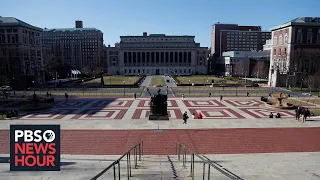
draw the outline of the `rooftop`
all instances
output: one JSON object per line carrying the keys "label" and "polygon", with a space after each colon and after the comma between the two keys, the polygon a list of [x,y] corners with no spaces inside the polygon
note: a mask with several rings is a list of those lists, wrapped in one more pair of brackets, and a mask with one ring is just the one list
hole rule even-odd
{"label": "rooftop", "polygon": [[63,28],[47,29],[46,28],[42,31],[47,32],[85,32],[90,31],[101,32],[101,31],[95,28]]}
{"label": "rooftop", "polygon": [[303,25],[320,26],[320,17],[300,17],[296,18],[279,26],[274,27],[270,29],[271,31],[279,29],[290,26],[295,25]]}
{"label": "rooftop", "polygon": [[134,35],[120,36],[120,38],[124,38],[133,37],[137,38],[140,37],[188,37],[193,38],[196,36],[184,35],[174,35],[158,34],[151,34],[147,35],[147,33],[142,34],[144,35]]}
{"label": "rooftop", "polygon": [[28,28],[35,29],[41,31],[42,31],[42,29],[38,27],[31,25],[25,22],[13,17],[4,17],[0,16],[0,26],[23,26]]}

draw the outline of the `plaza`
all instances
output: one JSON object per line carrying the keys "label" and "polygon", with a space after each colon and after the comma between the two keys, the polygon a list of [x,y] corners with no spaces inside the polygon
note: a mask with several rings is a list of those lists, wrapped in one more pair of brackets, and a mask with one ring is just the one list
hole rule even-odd
{"label": "plaza", "polygon": [[[176,150],[176,141],[180,142],[193,151],[209,158],[243,179],[308,179],[317,178],[319,174],[320,144],[318,140],[320,138],[319,117],[313,117],[305,123],[296,122],[294,111],[268,108],[256,97],[225,97],[221,103],[219,97],[204,98],[198,97],[187,97],[184,101],[177,97],[168,97],[168,107],[169,121],[148,121],[150,99],[145,97],[131,98],[78,98],[70,98],[67,103],[64,98],[57,98],[52,109],[35,113],[24,113],[17,119],[0,121],[0,162],[1,179],[90,179],[109,165],[136,144],[139,140],[143,140],[144,145],[142,158],[137,169],[132,169],[133,179],[174,179],[175,175],[180,179],[190,179],[190,166],[183,167],[182,162],[178,160]],[[10,172],[8,159],[9,155],[9,132],[10,124],[61,124],[61,172]],[[203,114],[203,119],[189,119],[187,124],[182,124],[182,115],[186,110],[190,118],[192,113],[199,113]],[[230,179],[221,173],[212,170],[211,179]],[[202,174],[202,163],[196,163],[194,176],[200,178]],[[270,112],[282,114],[282,119],[268,118]],[[122,178],[126,178],[126,162],[121,163]],[[102,179],[114,179],[112,170],[104,174]],[[175,174],[170,167],[170,163],[174,164]],[[186,160],[190,161],[189,155]]]}

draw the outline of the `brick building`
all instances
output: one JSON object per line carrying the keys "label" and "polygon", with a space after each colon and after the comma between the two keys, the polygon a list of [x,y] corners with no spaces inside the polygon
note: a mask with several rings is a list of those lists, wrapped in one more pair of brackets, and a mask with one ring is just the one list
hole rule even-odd
{"label": "brick building", "polygon": [[[9,83],[14,87],[29,87],[44,83],[43,61],[42,56],[42,51],[40,35],[42,33],[42,29],[29,24],[13,17],[0,17],[0,70],[2,78],[6,78]],[[8,85],[7,83],[3,82],[3,84]]]}
{"label": "brick building", "polygon": [[302,83],[306,77],[310,76],[320,71],[320,17],[299,17],[279,26],[275,27],[271,29],[272,33],[272,40],[270,60],[269,81],[269,85],[274,87],[279,86],[293,87],[298,85]]}

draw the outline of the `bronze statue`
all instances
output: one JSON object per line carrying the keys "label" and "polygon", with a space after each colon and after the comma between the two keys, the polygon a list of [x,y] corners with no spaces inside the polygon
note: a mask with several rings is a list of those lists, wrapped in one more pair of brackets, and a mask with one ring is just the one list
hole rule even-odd
{"label": "bronze statue", "polygon": [[161,91],[160,87],[157,92],[158,93],[153,95],[153,97],[149,91],[149,89],[147,90],[151,97],[150,107],[149,120],[169,120],[167,110],[167,94],[164,94],[166,95],[160,93]]}

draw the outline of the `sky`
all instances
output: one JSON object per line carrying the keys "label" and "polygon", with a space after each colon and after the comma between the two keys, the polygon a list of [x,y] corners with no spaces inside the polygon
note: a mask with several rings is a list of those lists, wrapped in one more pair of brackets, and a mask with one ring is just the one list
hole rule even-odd
{"label": "sky", "polygon": [[0,0],[0,16],[7,17],[14,17],[35,26],[42,28],[71,28],[75,26],[74,20],[82,20],[84,27],[93,27],[101,30],[104,34],[104,44],[114,46],[114,43],[119,42],[120,36],[127,35],[140,35],[144,32],[151,34],[184,35],[194,35],[196,42],[201,43],[201,46],[210,47],[211,43],[211,35],[212,25],[217,22],[244,25],[257,25],[262,26],[262,30],[269,31],[270,28],[280,25],[297,17],[320,17],[320,0],[305,0],[301,1],[293,0],[269,0],[265,1],[247,0],[155,0],[68,0],[14,0],[10,1],[6,0]]}

